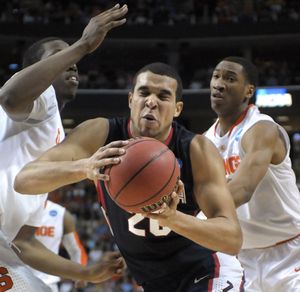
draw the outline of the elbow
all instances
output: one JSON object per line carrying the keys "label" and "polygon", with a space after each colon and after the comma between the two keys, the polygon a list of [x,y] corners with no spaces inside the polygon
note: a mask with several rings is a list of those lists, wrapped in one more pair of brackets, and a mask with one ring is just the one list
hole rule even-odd
{"label": "elbow", "polygon": [[15,102],[13,97],[12,94],[2,89],[1,91],[0,89],[0,103],[2,107],[3,107],[6,112],[12,113],[16,111],[17,111],[19,106],[17,102]]}
{"label": "elbow", "polygon": [[235,256],[239,253],[242,247],[243,241],[243,237],[242,232],[240,228],[241,227],[237,227],[233,235],[232,236],[231,245],[230,243],[230,248],[226,253],[230,255]]}
{"label": "elbow", "polygon": [[22,194],[28,194],[30,193],[28,189],[29,182],[28,184],[28,181],[30,181],[26,179],[22,173],[21,171],[20,174],[19,172],[15,178],[14,183],[14,190],[19,193]]}

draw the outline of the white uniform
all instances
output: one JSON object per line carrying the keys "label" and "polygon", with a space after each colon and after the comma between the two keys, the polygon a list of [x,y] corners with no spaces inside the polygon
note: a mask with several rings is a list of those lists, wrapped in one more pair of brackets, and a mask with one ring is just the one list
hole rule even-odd
{"label": "white uniform", "polygon": [[[37,228],[35,235],[38,240],[43,243],[46,247],[52,251],[57,254],[59,253],[60,244],[62,243],[68,252],[72,260],[81,264],[86,264],[86,255],[85,251],[82,246],[78,240],[76,232],[74,232],[64,235],[64,217],[66,209],[62,206],[53,202],[48,200],[46,206],[44,210],[44,214],[41,222],[41,226]],[[57,284],[60,280],[60,277],[55,276],[51,275],[32,269],[34,274],[51,288],[53,292],[58,291]]]}
{"label": "white uniform", "polygon": [[[0,228],[9,242],[13,240],[23,225],[38,226],[40,225],[43,209],[47,194],[35,196],[25,195],[21,195],[14,191],[13,184],[16,175],[24,165],[40,156],[44,152],[58,143],[64,138],[64,133],[54,89],[51,85],[41,96],[34,101],[34,105],[32,111],[26,121],[18,122],[14,121],[8,117],[2,107],[0,107],[0,154],[1,152],[0,164]],[[0,266],[8,267],[9,263],[0,258]]]}
{"label": "white uniform", "polygon": [[[292,247],[292,240],[297,241],[300,234],[300,195],[297,187],[294,173],[291,166],[289,137],[284,129],[278,125],[278,127],[285,142],[287,152],[283,161],[277,165],[270,164],[266,174],[257,187],[252,197],[248,203],[241,206],[237,209],[238,215],[243,232],[244,240],[241,252],[239,258],[245,268],[246,282],[246,292],[248,287],[249,291],[300,291],[300,273],[296,272],[300,262],[300,245],[294,245],[293,251],[288,249],[285,254],[281,249],[280,253],[275,252],[280,248],[279,243],[291,240],[290,245]],[[241,141],[243,136],[252,126],[261,121],[269,121],[275,123],[271,117],[260,113],[256,106],[250,105],[235,125],[222,138],[219,134],[218,121],[204,134],[215,144],[223,158],[226,172],[226,178],[229,179],[233,177],[235,172],[244,156],[244,152],[241,145]],[[284,274],[282,270],[283,266],[279,272],[274,271],[270,274],[270,267],[274,265],[274,262],[281,262],[286,261]],[[247,270],[248,262],[254,262],[256,268],[251,271]],[[294,280],[284,285],[282,283],[290,276]],[[273,278],[270,285],[265,285],[268,281],[267,277]],[[260,257],[264,252],[264,260]],[[267,256],[266,252],[272,254],[272,256]],[[253,257],[255,253],[258,258]],[[248,256],[249,249],[251,252]],[[260,288],[256,289],[255,285]],[[291,253],[292,257],[288,254]]]}

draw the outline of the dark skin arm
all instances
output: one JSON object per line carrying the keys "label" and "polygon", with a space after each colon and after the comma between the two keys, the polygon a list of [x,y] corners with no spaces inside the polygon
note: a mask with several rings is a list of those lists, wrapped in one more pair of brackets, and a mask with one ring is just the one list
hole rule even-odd
{"label": "dark skin arm", "polygon": [[61,51],[26,68],[21,71],[8,81],[0,90],[0,103],[3,108],[10,117],[15,120],[23,120],[27,118],[33,107],[33,102],[44,90],[50,86],[58,75],[77,62],[84,56],[96,50],[103,41],[107,33],[112,29],[125,23],[126,19],[124,17],[128,10],[126,5],[120,7],[117,5],[112,8],[92,18],[84,30],[81,38],[72,45]]}
{"label": "dark skin arm", "polygon": [[241,142],[244,150],[245,154],[237,170],[232,178],[228,183],[229,188],[233,197],[236,207],[238,207],[248,202],[251,198],[256,188],[265,175],[270,164],[279,164],[284,158],[286,154],[286,149],[277,125],[271,122],[263,121],[265,122],[260,122],[255,125],[246,132]]}
{"label": "dark skin arm", "polygon": [[177,193],[173,193],[173,200],[170,206],[164,205],[160,214],[155,214],[147,213],[146,216],[158,220],[161,226],[165,226],[199,244],[210,249],[234,255],[238,253],[242,243],[242,233],[237,218],[232,198],[227,187],[225,179],[223,162],[217,150],[211,142],[207,138],[198,135],[193,140],[190,147],[190,156],[192,164],[194,187],[194,194],[197,202],[200,208],[208,218],[207,220],[201,220],[193,216],[185,214],[176,210],[177,205],[179,201],[178,194],[183,190],[183,184],[181,184]]}
{"label": "dark skin arm", "polygon": [[69,279],[86,281],[94,283],[99,283],[111,278],[114,274],[121,274],[123,271],[124,263],[122,258],[118,252],[106,253],[97,264],[87,267],[66,259],[52,252],[36,239],[34,235],[36,228],[31,226],[23,226],[20,230],[13,242],[20,251],[14,250],[21,260],[30,266],[45,273],[54,275]]}

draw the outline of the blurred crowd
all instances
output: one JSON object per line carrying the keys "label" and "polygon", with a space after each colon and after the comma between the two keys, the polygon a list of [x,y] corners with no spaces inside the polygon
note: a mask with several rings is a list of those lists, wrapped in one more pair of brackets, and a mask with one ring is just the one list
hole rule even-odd
{"label": "blurred crowd", "polygon": [[[289,19],[295,21],[299,21],[299,11],[300,3],[296,0],[246,0],[242,1],[232,0],[187,0],[183,1],[177,0],[121,0],[115,2],[120,4],[127,3],[130,8],[130,12],[128,16],[128,23],[134,25],[138,24],[149,25],[163,24],[170,25],[178,23],[198,24],[201,23],[229,23],[279,21]],[[51,0],[17,0],[7,1],[1,0],[1,4],[0,21],[7,22],[34,23],[32,22],[45,23],[57,22],[64,23],[86,23],[92,16],[102,11],[106,8],[112,6],[112,1],[106,0],[99,1],[93,0],[67,0],[63,1]]]}
{"label": "blurred crowd", "polygon": [[[95,65],[88,69],[86,65],[82,67],[79,64],[79,71],[80,83],[79,88],[84,89],[130,89],[135,72],[134,70],[117,69],[113,70],[99,64],[93,64]],[[300,70],[296,63],[291,63],[284,60],[282,61],[269,60],[269,59],[256,58],[254,62],[257,66],[259,70],[259,86],[266,86],[289,85],[300,84]],[[211,66],[194,64],[193,67],[183,63],[180,63],[178,70],[182,77],[184,89],[199,89],[208,88],[211,76],[215,64],[212,60]],[[16,64],[12,63],[0,68],[0,86],[2,86],[5,82],[11,76],[20,69],[20,64]],[[160,61],[159,59],[154,61]]]}

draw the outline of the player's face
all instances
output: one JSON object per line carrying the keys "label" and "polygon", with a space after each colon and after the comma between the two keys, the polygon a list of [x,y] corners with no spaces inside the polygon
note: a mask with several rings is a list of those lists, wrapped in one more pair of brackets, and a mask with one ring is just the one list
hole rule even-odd
{"label": "player's face", "polygon": [[171,126],[174,117],[178,117],[180,114],[183,106],[183,102],[176,102],[176,95],[177,83],[176,79],[163,75],[158,75],[148,71],[142,73],[137,76],[136,84],[133,93],[129,93],[129,106],[131,110],[131,131],[136,136],[146,136],[155,138],[162,141],[166,139],[169,133]]}
{"label": "player's face", "polygon": [[[57,95],[60,100],[60,102],[64,103],[71,100],[75,97],[76,93],[79,83],[79,79],[78,72],[76,64],[70,67],[65,71],[58,76],[53,83]],[[66,42],[59,40],[53,40],[55,41],[50,41],[44,44],[44,49],[45,51],[42,57],[42,59],[46,58],[60,51],[69,46]]]}
{"label": "player's face", "polygon": [[246,78],[242,65],[233,62],[225,61],[221,61],[216,67],[214,71],[210,82],[211,98],[211,106],[214,111],[220,116],[234,116],[239,114],[248,106],[249,100],[252,96],[254,91],[254,86],[249,84]]}

